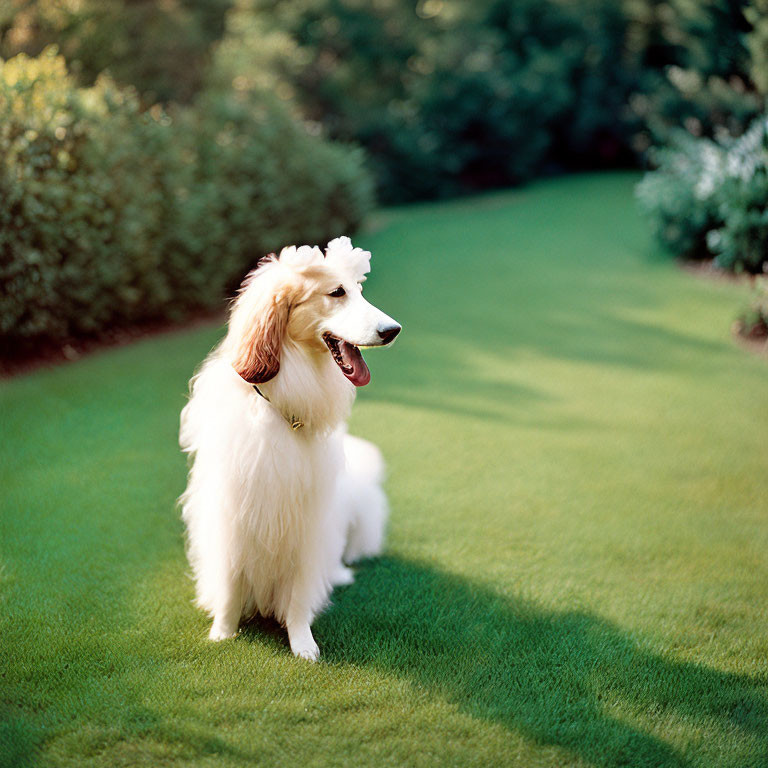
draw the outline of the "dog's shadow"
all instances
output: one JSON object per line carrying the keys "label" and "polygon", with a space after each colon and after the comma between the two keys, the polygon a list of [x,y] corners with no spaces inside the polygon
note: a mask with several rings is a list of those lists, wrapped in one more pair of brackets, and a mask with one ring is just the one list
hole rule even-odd
{"label": "dog's shadow", "polygon": [[[315,631],[325,662],[371,666],[409,678],[452,702],[468,714],[497,723],[544,744],[557,745],[596,766],[684,766],[694,756],[681,754],[660,738],[628,723],[648,720],[694,723],[696,727],[715,722],[718,731],[738,736],[741,748],[746,742],[755,746],[762,761],[768,754],[768,702],[763,679],[721,672],[701,665],[665,658],[607,621],[581,611],[559,612],[544,610],[525,600],[505,598],[484,587],[424,565],[388,557],[359,566],[355,584],[334,593],[334,607],[315,622]],[[274,623],[260,621],[246,626],[246,634],[268,632],[272,642],[280,642],[281,629]]]}

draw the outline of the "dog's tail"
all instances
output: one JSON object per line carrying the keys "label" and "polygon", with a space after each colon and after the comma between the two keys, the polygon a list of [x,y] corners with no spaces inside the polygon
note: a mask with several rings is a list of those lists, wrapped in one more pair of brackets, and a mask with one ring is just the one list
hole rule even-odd
{"label": "dog's tail", "polygon": [[376,556],[382,552],[388,509],[387,499],[382,487],[385,473],[384,461],[378,448],[370,442],[347,434],[344,439],[344,450],[346,469],[342,491],[343,501],[350,513],[347,541],[343,559],[348,564],[363,558]]}

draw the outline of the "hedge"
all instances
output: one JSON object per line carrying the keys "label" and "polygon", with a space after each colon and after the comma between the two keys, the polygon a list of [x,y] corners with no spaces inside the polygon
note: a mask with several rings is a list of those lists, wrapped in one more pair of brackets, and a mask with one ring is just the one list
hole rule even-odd
{"label": "hedge", "polygon": [[103,76],[90,88],[78,88],[54,47],[35,58],[20,55],[0,64],[0,197],[0,343],[6,355],[46,341],[99,333],[112,326],[179,317],[192,310],[220,305],[223,296],[261,255],[290,242],[317,242],[354,229],[372,204],[372,184],[358,151],[311,136],[280,103],[263,95],[242,97],[234,90],[207,90],[193,107],[144,109],[136,93]]}

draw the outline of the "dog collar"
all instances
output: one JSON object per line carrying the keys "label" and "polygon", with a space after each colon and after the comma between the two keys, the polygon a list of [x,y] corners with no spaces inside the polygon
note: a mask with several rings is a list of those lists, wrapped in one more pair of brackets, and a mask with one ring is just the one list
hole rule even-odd
{"label": "dog collar", "polygon": [[293,414],[289,419],[283,412],[276,408],[266,396],[258,387],[257,385],[253,384],[253,388],[258,395],[259,395],[274,408],[279,411],[281,415],[289,425],[294,432],[304,427],[304,422]]}

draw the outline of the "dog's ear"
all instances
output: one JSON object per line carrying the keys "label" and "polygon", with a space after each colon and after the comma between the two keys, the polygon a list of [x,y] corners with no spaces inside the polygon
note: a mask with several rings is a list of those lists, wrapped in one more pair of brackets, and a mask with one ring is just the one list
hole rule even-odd
{"label": "dog's ear", "polygon": [[288,302],[274,296],[272,301],[259,315],[240,337],[233,361],[233,367],[242,378],[253,385],[268,381],[276,376],[280,367],[280,351],[287,324],[289,309]]}

